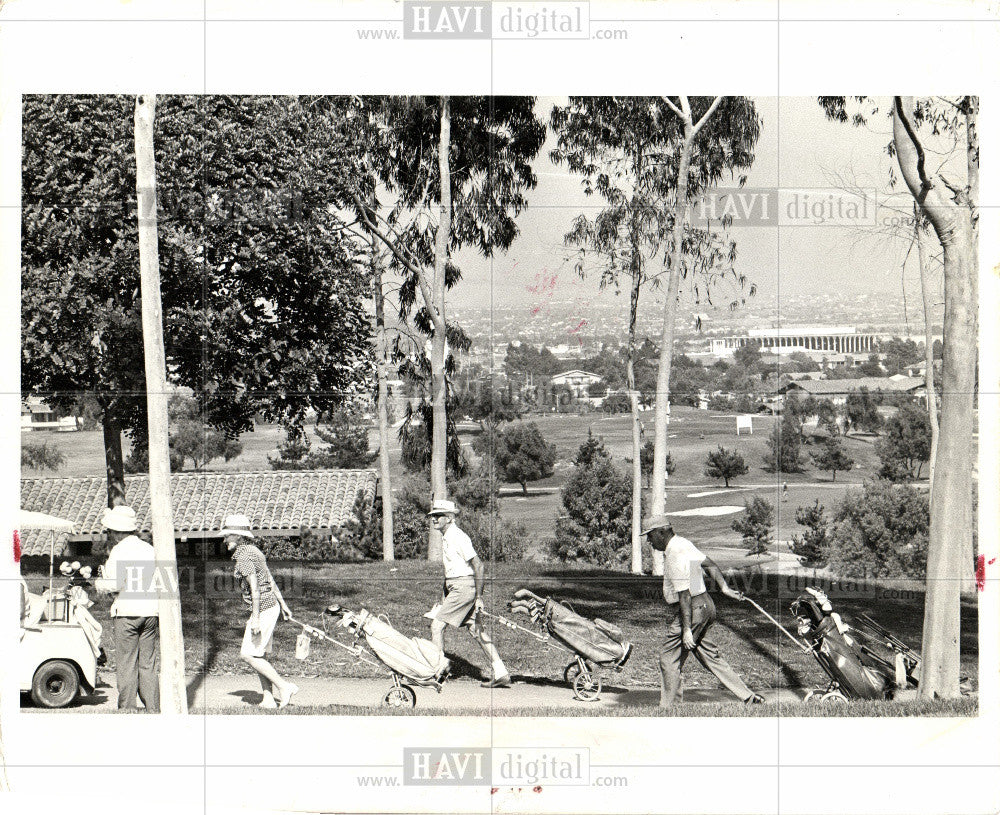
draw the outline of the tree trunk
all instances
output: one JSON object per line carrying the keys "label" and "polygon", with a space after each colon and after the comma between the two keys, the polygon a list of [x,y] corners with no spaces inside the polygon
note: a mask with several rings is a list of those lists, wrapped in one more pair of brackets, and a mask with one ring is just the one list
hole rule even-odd
{"label": "tree trunk", "polygon": [[102,423],[105,453],[107,485],[107,503],[109,508],[125,503],[125,494],[124,471],[121,427],[112,411],[112,402],[107,404],[102,404]]}
{"label": "tree trunk", "polygon": [[[669,411],[669,382],[671,370],[682,254],[682,244],[688,209],[687,196],[688,178],[693,138],[692,127],[689,120],[685,125],[685,136],[681,145],[669,272],[664,308],[654,413],[654,454],[651,491],[651,515],[663,514],[666,510],[665,488]],[[663,575],[664,554],[653,549],[653,575]]]}
{"label": "tree trunk", "polygon": [[[633,574],[642,574],[642,485],[641,440],[642,430],[639,414],[639,403],[635,380],[636,324],[642,276],[642,259],[640,249],[635,199],[633,201],[630,235],[631,243],[631,283],[626,377],[630,403],[632,439],[632,475],[631,570]],[[639,186],[642,170],[642,148],[637,146],[635,164],[636,185]]]}
{"label": "tree trunk", "polygon": [[[446,376],[445,372],[446,352],[446,338],[445,281],[451,230],[451,186],[449,156],[450,150],[450,110],[448,96],[442,96],[438,163],[440,180],[440,212],[435,245],[435,263],[433,289],[435,318],[431,356],[432,378],[432,413],[433,419],[431,461],[431,487],[432,499],[447,499],[446,471],[447,453]],[[428,559],[434,561],[441,560],[441,537],[435,528],[430,530]]]}
{"label": "tree trunk", "polygon": [[380,472],[382,491],[382,540],[383,560],[394,561],[394,543],[391,472],[389,450],[388,391],[386,376],[386,345],[382,280],[381,268],[373,237],[371,245],[371,267],[373,275],[375,360],[377,381],[377,420],[378,424]]}
{"label": "tree trunk", "polygon": [[924,625],[922,645],[923,665],[919,692],[926,698],[953,698],[959,696],[960,644],[960,590],[973,565],[965,559],[972,536],[972,478],[975,376],[977,360],[977,326],[978,270],[975,266],[973,209],[960,193],[950,194],[938,176],[928,177],[925,169],[923,149],[910,121],[914,107],[912,97],[895,97],[893,113],[894,146],[904,180],[938,235],[944,254],[945,299],[941,415],[930,516]]}
{"label": "tree trunk", "polygon": [[136,181],[138,204],[138,227],[143,336],[149,439],[150,508],[156,573],[168,588],[159,592],[160,680],[161,711],[168,714],[187,714],[187,701],[184,671],[184,654],[174,532],[170,494],[170,475],[167,391],[158,251],[156,182],[153,134],[156,95],[140,95],[136,97],[135,120]]}
{"label": "tree trunk", "polygon": [[925,364],[926,368],[925,387],[927,394],[927,404],[931,427],[931,448],[929,470],[929,483],[931,497],[933,494],[935,461],[937,452],[939,432],[937,401],[934,378],[932,323],[932,311],[933,303],[930,276],[930,250],[919,207],[915,204],[914,209],[915,225],[924,319],[925,347]]}

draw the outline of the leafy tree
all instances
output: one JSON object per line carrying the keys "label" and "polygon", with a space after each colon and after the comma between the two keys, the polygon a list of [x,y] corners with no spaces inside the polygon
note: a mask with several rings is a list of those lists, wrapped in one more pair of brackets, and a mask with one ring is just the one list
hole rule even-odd
{"label": "leafy tree", "polygon": [[884,365],[887,374],[894,375],[903,373],[907,367],[922,362],[924,356],[922,348],[913,340],[908,338],[904,339],[895,337],[884,343],[880,344],[879,351],[885,356]]}
{"label": "leafy tree", "polygon": [[733,354],[733,361],[735,366],[748,374],[758,373],[762,364],[760,344],[753,342],[747,342],[737,347]]}
{"label": "leafy tree", "polygon": [[23,441],[21,445],[21,467],[35,469],[57,471],[65,462],[65,455],[56,445],[46,440],[38,442],[34,441]]}
{"label": "leafy tree", "polygon": [[731,528],[743,536],[743,542],[747,549],[747,556],[762,555],[767,554],[770,546],[773,542],[773,504],[760,496],[754,496],[749,502],[745,503],[745,512],[732,522]]}
{"label": "leafy tree", "polygon": [[870,354],[866,361],[854,369],[858,376],[871,377],[881,377],[885,375],[885,371],[880,362],[877,354]]}
{"label": "leafy tree", "polygon": [[[324,410],[367,379],[368,322],[360,295],[366,288],[353,243],[327,226],[335,168],[310,137],[308,101],[295,97],[160,97],[156,117],[159,253],[167,366],[173,381],[192,388],[209,424],[229,437],[252,427],[254,417],[296,423],[310,406]],[[22,383],[28,391],[51,393],[52,404],[65,407],[89,392],[99,405],[104,433],[109,505],[124,500],[122,430],[141,448],[146,424],[135,208],[134,101],[130,96],[26,96],[23,103],[22,234]]]}
{"label": "leafy tree", "polygon": [[903,405],[885,424],[882,436],[876,444],[876,449],[881,461],[880,475],[891,481],[900,481],[911,478],[919,478],[924,463],[930,459],[931,449],[931,433],[930,418],[927,411],[916,405]]}
{"label": "leafy tree", "polygon": [[717,450],[708,454],[705,464],[704,474],[711,478],[723,478],[727,489],[732,479],[747,474],[749,469],[740,453],[736,450],[731,450],[720,446]]}
{"label": "leafy tree", "polygon": [[785,413],[775,424],[768,442],[768,447],[764,456],[764,469],[773,472],[802,472],[802,466],[800,450],[801,446],[801,437],[796,419],[790,414]]}
{"label": "leafy tree", "polygon": [[925,572],[930,516],[927,498],[908,485],[895,485],[880,478],[866,482],[861,490],[851,489],[835,513],[829,532],[828,565],[834,572],[847,577],[923,577]]}
{"label": "leafy tree", "polygon": [[497,439],[498,443],[494,451],[494,458],[505,480],[517,482],[521,485],[524,494],[528,495],[527,482],[546,478],[552,475],[556,457],[556,445],[546,443],[537,425],[533,422],[515,424],[502,430]]}
{"label": "leafy tree", "polygon": [[882,427],[882,417],[878,410],[878,406],[881,402],[881,393],[872,394],[867,387],[863,387],[848,394],[845,405],[845,422],[847,430],[864,431],[876,434]]}
{"label": "leafy tree", "polygon": [[819,470],[830,471],[832,476],[832,481],[835,481],[837,471],[847,472],[853,467],[854,461],[847,454],[839,437],[830,435],[824,442],[819,452],[810,454],[814,464]]}
{"label": "leafy tree", "polygon": [[827,536],[829,520],[825,513],[825,509],[816,498],[814,505],[806,507],[801,506],[797,508],[795,515],[796,523],[806,527],[807,532],[793,536],[791,546],[792,552],[799,557],[801,565],[808,567],[821,567],[825,563],[828,540]]}

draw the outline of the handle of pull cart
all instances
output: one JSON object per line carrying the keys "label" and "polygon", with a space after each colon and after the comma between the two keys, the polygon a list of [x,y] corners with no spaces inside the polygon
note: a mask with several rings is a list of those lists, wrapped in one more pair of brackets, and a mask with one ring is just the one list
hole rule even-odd
{"label": "handle of pull cart", "polygon": [[500,624],[512,629],[519,630],[543,642],[550,640],[548,634],[544,634],[520,625],[513,621],[501,615],[494,614],[483,609],[479,609],[478,614],[496,621]]}
{"label": "handle of pull cart", "polygon": [[812,649],[793,635],[759,604],[749,597],[744,594],[742,596],[743,601],[747,602],[753,606],[769,620],[804,652],[809,653]]}

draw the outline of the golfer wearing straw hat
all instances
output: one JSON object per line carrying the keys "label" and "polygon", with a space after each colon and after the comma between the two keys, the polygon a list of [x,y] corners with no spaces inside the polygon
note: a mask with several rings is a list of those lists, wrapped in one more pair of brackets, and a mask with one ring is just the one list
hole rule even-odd
{"label": "golfer wearing straw hat", "polygon": [[101,570],[101,576],[94,581],[95,589],[116,594],[111,610],[119,709],[137,709],[137,695],[147,712],[158,713],[160,705],[159,672],[160,666],[158,613],[159,609],[158,593],[153,585],[153,574],[156,565],[153,546],[137,536],[137,519],[133,509],[122,504],[105,510],[102,519],[110,549],[108,558]]}
{"label": "golfer wearing straw hat", "polygon": [[442,535],[442,556],[445,573],[443,600],[425,616],[431,617],[431,640],[444,651],[444,631],[447,625],[458,627],[467,626],[471,635],[481,647],[491,664],[492,678],[481,683],[486,688],[511,688],[510,675],[487,632],[479,625],[478,612],[483,606],[482,595],[485,567],[473,548],[470,537],[456,525],[455,520],[458,510],[455,504],[448,500],[434,500],[428,516],[432,524]]}
{"label": "golfer wearing straw hat", "polygon": [[268,567],[263,553],[252,543],[253,535],[249,519],[243,514],[234,514],[226,517],[220,533],[236,564],[234,575],[240,581],[244,602],[252,610],[245,631],[240,653],[242,658],[258,674],[263,694],[260,707],[267,709],[284,708],[299,689],[295,684],[284,680],[265,657],[272,652],[273,635],[280,612],[290,618],[291,613]]}
{"label": "golfer wearing straw hat", "polygon": [[662,679],[660,707],[669,707],[674,704],[681,684],[681,671],[688,654],[693,653],[700,663],[720,680],[725,687],[746,703],[762,703],[764,699],[749,689],[725,659],[710,634],[710,628],[716,617],[714,602],[706,589],[702,569],[707,570],[724,595],[742,601],[743,595],[729,587],[721,571],[713,561],[698,550],[691,541],[675,534],[667,515],[654,515],[646,521],[643,531],[654,549],[665,552],[663,593],[670,615],[666,642],[659,658]]}

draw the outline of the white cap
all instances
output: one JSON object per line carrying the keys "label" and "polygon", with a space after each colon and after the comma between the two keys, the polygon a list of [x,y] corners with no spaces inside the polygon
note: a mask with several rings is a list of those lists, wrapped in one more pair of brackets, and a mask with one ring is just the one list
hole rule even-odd
{"label": "white cap", "polygon": [[105,510],[102,517],[102,526],[107,529],[116,531],[129,532],[134,532],[137,528],[136,514],[132,508],[125,505],[119,505]]}
{"label": "white cap", "polygon": [[233,514],[226,517],[220,532],[221,536],[237,535],[249,538],[253,538],[254,536],[251,530],[251,525],[247,516],[242,514]]}

